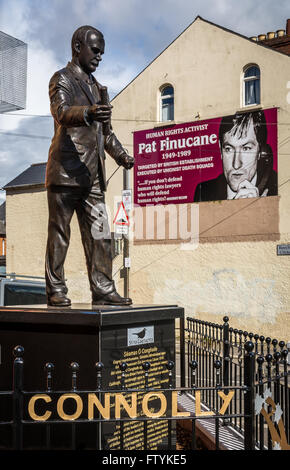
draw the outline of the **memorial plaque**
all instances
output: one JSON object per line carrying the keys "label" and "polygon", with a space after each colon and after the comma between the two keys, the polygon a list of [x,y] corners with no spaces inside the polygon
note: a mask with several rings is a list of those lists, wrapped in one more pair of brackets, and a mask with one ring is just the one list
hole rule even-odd
{"label": "memorial plaque", "polygon": [[[121,390],[121,376],[120,363],[124,362],[128,365],[125,374],[125,385],[127,389],[145,389],[145,372],[142,366],[145,362],[149,362],[150,366],[148,373],[148,387],[153,389],[168,388],[169,382],[169,372],[166,366],[169,360],[175,361],[175,336],[174,321],[162,321],[154,323],[145,323],[135,326],[119,328],[115,330],[109,329],[103,330],[101,334],[101,347],[102,361],[105,367],[104,372],[105,388],[114,388]],[[168,438],[168,421],[164,419],[159,421],[148,420],[147,425],[147,449],[152,450],[167,448]],[[123,450],[144,450],[144,422],[125,421],[123,431]],[[102,433],[104,437],[106,449],[116,450],[120,448],[120,423],[104,423]],[[157,413],[161,406],[160,401],[156,396],[152,396],[148,405],[149,410],[153,413]],[[137,393],[137,413],[139,417],[144,415],[142,408],[142,400],[145,393]],[[123,412],[124,417],[129,415]]]}

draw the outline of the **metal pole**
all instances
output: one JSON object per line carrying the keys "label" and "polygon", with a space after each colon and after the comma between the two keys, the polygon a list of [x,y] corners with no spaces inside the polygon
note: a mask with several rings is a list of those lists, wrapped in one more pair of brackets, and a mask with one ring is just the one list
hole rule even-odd
{"label": "metal pole", "polygon": [[23,374],[24,362],[23,358],[24,352],[24,348],[21,346],[16,346],[13,351],[14,358],[13,375],[13,438],[14,450],[22,450],[23,446],[23,427],[22,423],[23,407]]}
{"label": "metal pole", "polygon": [[[181,387],[185,387],[185,325],[184,316],[180,318],[180,385]],[[188,363],[190,359],[188,356]]]}
{"label": "metal pole", "polygon": [[255,401],[254,392],[255,364],[255,354],[253,351],[254,345],[251,341],[247,341],[245,345],[246,352],[244,358],[244,385],[246,386],[246,390],[244,394],[244,409],[245,415],[244,438],[244,444],[245,450],[255,450],[255,406],[254,399]]}
{"label": "metal pole", "polygon": [[223,328],[223,380],[224,386],[228,386],[229,384],[229,366],[230,358],[229,356],[230,352],[229,331],[229,319],[226,315],[223,319],[224,323]]}
{"label": "metal pole", "polygon": [[[224,386],[228,386],[229,384],[229,379],[230,357],[230,351],[229,330],[229,319],[226,315],[223,319],[224,323],[223,328],[223,382]],[[223,425],[228,425],[230,421],[229,419],[225,419],[224,421],[223,419]],[[228,391],[224,392],[227,396],[228,392]],[[228,410],[225,412],[228,413]]]}
{"label": "metal pole", "polygon": [[[129,272],[130,268],[125,266],[125,259],[130,257],[129,256],[129,238],[127,235],[123,235],[123,244],[124,242],[123,251],[123,262],[124,284],[124,297],[128,298],[129,296]],[[130,189],[130,175],[129,170],[123,169],[123,189],[126,190]]]}

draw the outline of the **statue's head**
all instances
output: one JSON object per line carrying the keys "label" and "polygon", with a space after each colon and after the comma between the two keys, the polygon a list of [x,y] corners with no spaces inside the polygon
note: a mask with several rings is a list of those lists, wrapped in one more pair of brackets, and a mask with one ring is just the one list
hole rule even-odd
{"label": "statue's head", "polygon": [[105,45],[103,34],[98,30],[91,26],[87,25],[79,28],[75,31],[72,37],[71,45],[72,49],[72,55],[74,62],[78,64],[87,74],[94,72],[102,59],[102,54],[104,53]]}

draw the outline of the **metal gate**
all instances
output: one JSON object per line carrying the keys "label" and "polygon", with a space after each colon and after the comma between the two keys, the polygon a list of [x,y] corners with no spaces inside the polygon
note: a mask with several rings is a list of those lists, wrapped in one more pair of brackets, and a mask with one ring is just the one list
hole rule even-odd
{"label": "metal gate", "polygon": [[[216,409],[215,394],[208,391],[207,387],[216,385],[213,363],[220,362],[220,380],[224,386],[246,386],[251,387],[251,398],[253,402],[249,409],[242,387],[238,388],[227,410],[227,419],[223,422],[240,435],[245,445],[260,450],[289,449],[290,431],[289,406],[290,402],[289,373],[289,352],[284,341],[280,341],[249,332],[232,328],[230,326],[228,317],[223,317],[223,325],[191,318],[186,321],[184,346],[187,366],[185,376],[188,385],[190,380],[190,365],[194,360],[197,364],[197,385],[203,389],[201,397],[202,402],[210,409]],[[246,420],[244,416],[248,413],[252,414],[252,419]],[[247,440],[251,441],[248,445]]]}
{"label": "metal gate", "polygon": [[[175,387],[174,363],[169,360],[165,366],[168,376],[166,388],[149,387],[149,379],[152,372],[149,361],[143,364],[144,378],[143,387],[137,389],[127,388],[125,380],[133,374],[124,362],[120,363],[119,387],[112,389],[104,388],[102,383],[103,365],[97,362],[95,371],[96,385],[95,390],[78,390],[78,379],[79,365],[75,362],[70,364],[70,376],[71,386],[66,390],[58,390],[53,381],[53,371],[57,364],[48,363],[44,365],[43,390],[24,391],[23,386],[26,363],[24,349],[20,346],[14,347],[13,386],[11,390],[0,392],[1,407],[0,438],[0,449],[55,449],[54,433],[66,437],[60,445],[66,449],[129,450],[174,450],[179,442],[176,433],[176,425],[181,422],[189,421],[191,429],[191,449],[196,450],[196,428],[198,423],[209,419],[215,423],[215,448],[220,450],[220,432],[223,427],[242,420],[244,437],[243,448],[248,451],[257,448],[257,431],[259,435],[258,448],[265,448],[264,435],[264,423],[268,423],[271,446],[267,448],[289,449],[287,432],[284,425],[282,408],[288,410],[289,395],[285,394],[281,395],[281,383],[287,384],[286,349],[273,358],[266,354],[266,362],[269,372],[266,378],[263,373],[264,358],[260,355],[256,358],[254,342],[246,341],[242,357],[242,383],[234,383],[231,373],[226,381],[222,357],[211,357],[207,364],[212,383],[201,383],[200,371],[205,370],[205,358],[198,361],[194,359],[188,361],[188,386]],[[189,411],[180,405],[182,398],[188,396],[195,401],[195,412]],[[273,399],[270,390],[273,383],[275,392]],[[210,401],[211,405],[205,412],[204,405]],[[284,364],[284,372],[280,374],[279,367]],[[112,429],[106,435],[105,427]],[[273,363],[275,368],[274,377],[272,373]],[[90,442],[85,442],[88,435]]]}

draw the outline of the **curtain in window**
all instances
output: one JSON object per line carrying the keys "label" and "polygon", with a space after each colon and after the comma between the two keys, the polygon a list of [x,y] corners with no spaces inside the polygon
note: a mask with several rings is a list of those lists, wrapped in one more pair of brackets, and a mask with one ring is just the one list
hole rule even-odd
{"label": "curtain in window", "polygon": [[172,86],[167,86],[161,90],[161,118],[162,122],[167,121],[174,120],[174,91]]}
{"label": "curtain in window", "polygon": [[259,104],[260,102],[260,81],[258,80],[251,80],[245,82],[245,105],[255,104]]}
{"label": "curtain in window", "polygon": [[258,66],[250,66],[245,70],[244,75],[244,94],[245,92],[244,100],[244,104],[247,105],[260,104],[260,70]]}

